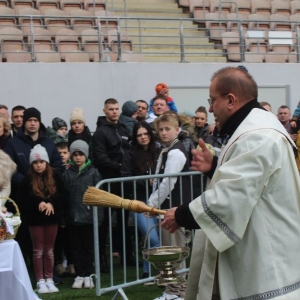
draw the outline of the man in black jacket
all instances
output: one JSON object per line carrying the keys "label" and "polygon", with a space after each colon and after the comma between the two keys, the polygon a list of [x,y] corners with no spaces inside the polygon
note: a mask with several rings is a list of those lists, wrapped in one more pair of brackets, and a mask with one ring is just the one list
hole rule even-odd
{"label": "man in black jacket", "polygon": [[[18,203],[17,194],[18,186],[20,185],[30,167],[29,157],[31,150],[35,145],[39,144],[46,148],[49,158],[51,167],[55,169],[58,173],[62,173],[64,169],[59,153],[53,141],[46,137],[46,128],[41,122],[41,113],[35,107],[25,109],[23,117],[23,125],[16,135],[8,141],[4,150],[17,165],[17,171],[12,178],[12,189],[11,198],[15,199]],[[25,260],[27,255],[32,257],[32,250],[31,239],[29,233],[27,224],[23,222],[20,227],[17,234],[16,239],[19,243],[22,252]]]}
{"label": "man in black jacket", "polygon": [[[103,111],[105,115],[104,117],[98,117],[97,128],[93,136],[94,154],[94,164],[98,169],[104,179],[118,178],[122,177],[120,172],[125,149],[129,149],[129,134],[126,127],[123,124],[119,123],[119,105],[117,100],[113,98],[110,98],[105,101]],[[108,211],[107,208],[104,212],[104,219],[101,227],[100,228],[100,250],[101,272],[108,272],[107,261],[105,253],[105,247],[108,229]],[[122,251],[123,240],[118,237],[123,237],[122,222],[122,210],[117,210],[117,223],[116,232],[113,232],[113,237],[115,252]],[[132,255],[132,244],[128,230],[127,223],[128,217],[128,213],[126,210],[125,215],[126,254],[126,265],[135,265],[135,261]],[[121,196],[121,184],[117,183],[113,184],[110,184],[110,192],[115,194]]]}

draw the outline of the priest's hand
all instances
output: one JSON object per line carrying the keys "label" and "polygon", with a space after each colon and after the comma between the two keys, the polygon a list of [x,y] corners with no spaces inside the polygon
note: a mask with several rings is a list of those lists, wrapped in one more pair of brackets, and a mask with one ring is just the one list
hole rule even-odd
{"label": "priest's hand", "polygon": [[162,223],[161,222],[161,227],[165,228],[167,230],[171,233],[174,233],[177,229],[181,228],[180,227],[177,223],[175,219],[175,212],[177,208],[178,207],[175,207],[168,210],[167,211],[164,217],[164,219]]}
{"label": "priest's hand", "polygon": [[199,139],[199,145],[202,150],[192,149],[193,159],[191,163],[192,167],[192,170],[197,171],[199,171],[203,173],[206,173],[210,171],[212,166],[213,159],[213,155],[207,147],[202,139]]}

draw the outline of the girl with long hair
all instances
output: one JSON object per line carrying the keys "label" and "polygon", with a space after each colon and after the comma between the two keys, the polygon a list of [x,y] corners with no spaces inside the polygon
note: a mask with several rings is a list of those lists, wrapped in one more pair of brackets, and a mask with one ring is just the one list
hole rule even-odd
{"label": "girl with long hair", "polygon": [[[129,177],[143,175],[150,175],[155,173],[156,162],[159,154],[159,149],[150,126],[144,120],[140,123],[135,124],[133,129],[131,147],[129,151],[125,153],[121,170],[122,176]],[[133,188],[133,182],[128,184],[132,197],[136,196],[136,199],[146,202],[151,193],[153,180],[149,180],[148,185],[145,180],[136,180],[136,195],[134,195]],[[142,214],[137,214],[137,221],[138,227],[144,237],[147,233],[148,229],[152,227],[157,221],[155,217],[149,217]],[[155,229],[150,232],[150,247],[158,247],[160,243],[158,233]],[[144,260],[143,273],[143,278],[147,278],[149,275],[149,264]]]}
{"label": "girl with long hair", "polygon": [[30,169],[22,182],[19,191],[19,203],[22,213],[21,218],[26,221],[29,227],[33,248],[33,262],[35,273],[37,280],[37,293],[52,293],[60,291],[55,286],[53,280],[53,274],[54,256],[53,251],[59,220],[64,202],[67,196],[64,189],[62,178],[49,166],[49,158],[45,148],[38,144],[31,151],[29,159],[30,161]]}

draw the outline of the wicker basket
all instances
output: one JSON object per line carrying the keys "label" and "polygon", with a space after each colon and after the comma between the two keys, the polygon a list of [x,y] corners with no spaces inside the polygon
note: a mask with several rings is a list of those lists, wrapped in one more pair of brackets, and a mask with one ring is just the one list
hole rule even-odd
{"label": "wicker basket", "polygon": [[0,217],[0,243],[5,239],[7,235],[6,230],[6,224],[5,220],[1,215]]}
{"label": "wicker basket", "polygon": [[[21,224],[21,223],[15,226],[13,226],[14,230],[14,234],[13,235],[8,232],[6,232],[6,236],[5,240],[7,240],[14,239],[16,236],[19,228]],[[7,198],[7,201],[12,203],[14,206],[16,210],[16,214],[15,212],[14,216],[19,216],[20,218],[20,213],[17,205],[14,200],[13,200],[9,198]]]}

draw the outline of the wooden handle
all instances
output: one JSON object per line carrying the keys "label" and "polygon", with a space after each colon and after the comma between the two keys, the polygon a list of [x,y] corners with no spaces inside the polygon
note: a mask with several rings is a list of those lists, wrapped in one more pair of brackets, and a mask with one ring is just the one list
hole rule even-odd
{"label": "wooden handle", "polygon": [[124,199],[123,200],[121,204],[121,208],[122,208],[139,213],[150,212],[148,213],[156,214],[160,214],[165,215],[166,211],[157,209],[158,208],[148,206],[143,202],[138,200],[134,200]]}

